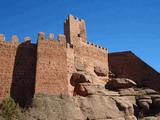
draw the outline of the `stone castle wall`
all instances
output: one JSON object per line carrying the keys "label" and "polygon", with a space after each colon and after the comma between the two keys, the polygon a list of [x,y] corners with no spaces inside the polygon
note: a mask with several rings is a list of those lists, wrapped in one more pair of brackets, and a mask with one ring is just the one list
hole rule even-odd
{"label": "stone castle wall", "polygon": [[79,64],[77,63],[79,59],[80,59],[85,66],[85,67],[88,72],[92,72],[94,71],[94,67],[99,67],[103,69],[106,69],[107,72],[108,68],[108,53],[107,49],[100,47],[96,45],[94,45],[90,43],[88,43],[80,42],[80,45],[79,46],[75,46],[75,64]]}
{"label": "stone castle wall", "polygon": [[[144,87],[146,86],[156,90],[160,91],[159,85],[160,85],[159,79],[160,81],[159,74],[159,73],[152,68],[130,51],[125,51],[127,52],[122,52],[110,53],[109,56],[109,67],[110,71],[111,71],[117,76],[115,77],[125,78],[129,78],[133,80],[139,84],[137,85],[141,85],[140,86]],[[155,84],[156,83],[158,84]]]}
{"label": "stone castle wall", "polygon": [[37,46],[36,44],[32,44],[28,41],[29,42],[24,42],[20,44],[19,45],[17,49],[15,59],[13,71],[13,75],[12,79],[11,90],[10,95],[11,93],[12,98],[22,106],[23,106],[27,103],[25,102],[31,102],[32,99],[34,95],[35,87],[35,80],[36,70],[37,52]]}
{"label": "stone castle wall", "polygon": [[38,93],[55,94],[64,93],[62,94],[67,94],[68,89],[67,82],[67,66],[66,41],[64,36],[60,35],[58,41],[54,40],[45,40],[47,39],[38,40],[37,57],[37,66],[36,71],[37,69],[36,80],[36,85],[35,92]]}
{"label": "stone castle wall", "polygon": [[1,68],[0,75],[0,101],[2,101],[5,97],[10,96],[12,96],[15,100],[17,102],[21,105],[25,104],[24,101],[30,101],[29,99],[33,97],[34,93],[35,80],[35,76],[36,70],[35,71],[36,61],[36,44],[32,44],[28,41],[29,42],[24,42],[20,44],[18,42],[18,38],[15,36],[13,36],[11,42],[6,42],[5,40],[1,40],[0,43],[0,70]]}
{"label": "stone castle wall", "polygon": [[16,53],[18,45],[19,44],[15,44],[10,42],[3,41],[0,41],[0,100],[1,102],[4,97],[5,99],[5,97],[10,95],[10,90],[12,81],[13,73],[14,66]]}
{"label": "stone castle wall", "polygon": [[[78,40],[78,38],[77,37],[77,42],[72,47],[68,47],[67,51],[67,61],[68,77],[69,93],[72,94],[73,94],[73,90],[74,88],[70,83],[70,79],[72,75],[72,73],[80,71],[80,72],[84,72],[97,76],[94,71],[94,68],[97,67],[98,67],[105,70],[106,71],[108,71],[108,51],[106,49],[96,45],[94,45],[90,43],[86,43],[82,41]],[[96,81],[91,81],[94,83],[96,83]]]}

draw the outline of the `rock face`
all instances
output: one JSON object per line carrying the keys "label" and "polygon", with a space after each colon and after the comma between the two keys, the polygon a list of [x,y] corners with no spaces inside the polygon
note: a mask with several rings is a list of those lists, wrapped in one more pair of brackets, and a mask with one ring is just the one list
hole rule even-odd
{"label": "rock face", "polygon": [[125,78],[112,78],[112,80],[111,80],[106,84],[106,88],[108,89],[112,89],[115,90],[113,89],[127,88],[131,87],[136,86],[136,83],[133,81],[129,79]]}
{"label": "rock face", "polygon": [[[159,120],[160,116],[160,105],[159,107],[160,99],[160,94],[152,89],[141,88],[137,88],[135,83],[128,79],[121,78],[113,79],[113,81],[125,80],[123,82],[109,82],[113,84],[115,83],[116,89],[112,90],[107,89],[103,86],[98,84],[94,84],[88,81],[85,77],[85,75],[75,73],[74,78],[77,77],[78,82],[73,82],[76,87],[74,91],[75,95],[74,96],[60,95],[49,95],[39,94],[35,95],[31,108],[24,112],[20,119],[21,120],[77,120]],[[78,80],[81,78],[83,80]]]}
{"label": "rock face", "polygon": [[79,84],[80,83],[87,83],[85,82],[89,83],[92,81],[85,75],[81,73],[73,73],[71,78],[70,83],[72,86],[75,86]]}
{"label": "rock face", "polygon": [[99,67],[94,67],[94,72],[99,76],[107,76],[107,70],[105,69],[103,69]]}
{"label": "rock face", "polygon": [[[115,99],[109,96],[97,95],[91,95],[87,97],[75,96],[76,97],[60,96],[54,96],[40,95],[36,95],[31,109],[25,112],[23,118],[20,119],[27,120],[44,120],[42,119],[51,120],[100,120],[125,120],[126,117],[127,119],[128,120],[136,120],[136,117],[132,114],[134,114],[134,110],[132,104],[127,104],[129,103],[123,101],[123,98],[121,101],[121,97],[116,99],[115,97]],[[124,109],[120,109],[120,107],[117,107],[117,103],[122,105]]]}

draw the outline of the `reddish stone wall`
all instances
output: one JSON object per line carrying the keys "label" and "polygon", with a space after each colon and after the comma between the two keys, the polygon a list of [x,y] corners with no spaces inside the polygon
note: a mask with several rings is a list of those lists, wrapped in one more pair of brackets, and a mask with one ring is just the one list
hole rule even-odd
{"label": "reddish stone wall", "polygon": [[94,71],[94,67],[99,67],[107,70],[105,71],[108,71],[108,51],[104,48],[97,46],[96,46],[92,44],[88,44],[80,41],[81,42],[77,42],[77,45],[76,43],[74,47],[75,53],[74,51],[75,55],[75,64],[79,64],[77,63],[79,62],[83,63],[87,71],[92,73]]}
{"label": "reddish stone wall", "polygon": [[[85,72],[90,74],[95,75],[94,68],[95,67],[99,67],[108,71],[108,51],[104,48],[91,44],[88,44],[82,41],[79,40],[78,39],[74,45],[67,43],[67,65],[68,83],[68,93],[71,95],[73,95],[74,86],[71,85],[70,81],[72,74],[78,71]],[[108,75],[104,77],[104,79],[108,80]],[[95,83],[97,82],[95,81],[94,81]],[[82,69],[84,70],[79,70]],[[96,76],[98,77],[97,74]]]}
{"label": "reddish stone wall", "polygon": [[[81,38],[77,38],[76,43],[73,44],[75,45],[67,44],[67,63],[68,81],[68,93],[73,96],[74,86],[71,85],[70,81],[72,74],[78,71],[84,72],[90,74],[94,76],[99,77],[95,74],[94,69],[94,67],[99,67],[106,70],[107,73],[108,69],[108,52],[105,48],[101,48],[101,47],[85,43],[85,42],[78,40]],[[108,75],[103,78],[104,80],[105,78],[107,82],[108,79]],[[99,81],[93,81],[95,80],[91,81],[96,84]],[[93,78],[96,79],[95,77]]]}
{"label": "reddish stone wall", "polygon": [[67,86],[67,57],[66,50],[65,41],[61,42],[63,41],[47,40],[40,40],[38,41],[37,56],[37,60],[36,85],[35,93],[39,93],[54,94],[58,94],[60,93],[67,94],[68,91]]}
{"label": "reddish stone wall", "polygon": [[73,91],[74,87],[70,84],[70,79],[73,73],[76,72],[74,60],[74,50],[69,43],[68,45],[67,43],[67,73],[68,79],[67,77],[68,83],[68,91],[69,95],[73,95]]}
{"label": "reddish stone wall", "polygon": [[35,44],[31,44],[29,41],[27,42],[22,43],[18,46],[15,58],[15,60],[13,72],[12,82],[11,87],[11,94],[12,98],[22,106],[25,106],[30,104],[34,95],[35,88],[35,84],[36,68],[36,61],[37,45]]}
{"label": "reddish stone wall", "polygon": [[0,101],[2,101],[5,97],[10,95],[10,90],[12,81],[13,71],[15,58],[18,45],[19,44],[15,44],[10,42],[1,41],[0,44]]}
{"label": "reddish stone wall", "polygon": [[2,101],[5,97],[10,96],[12,96],[15,100],[17,102],[22,106],[26,104],[25,101],[31,101],[31,98],[32,100],[34,93],[35,82],[35,78],[36,58],[36,45],[32,44],[29,42],[27,42],[20,44],[14,41],[10,42],[1,41],[0,44],[0,88],[0,101]]}
{"label": "reddish stone wall", "polygon": [[109,55],[109,67],[110,71],[111,71],[118,77],[122,77],[129,78],[135,81],[141,86],[146,86],[160,90],[159,86],[160,84],[160,82],[156,80],[160,80],[158,72],[153,69],[153,68],[148,65],[134,54],[132,52],[128,51],[127,52],[123,52],[111,53]]}

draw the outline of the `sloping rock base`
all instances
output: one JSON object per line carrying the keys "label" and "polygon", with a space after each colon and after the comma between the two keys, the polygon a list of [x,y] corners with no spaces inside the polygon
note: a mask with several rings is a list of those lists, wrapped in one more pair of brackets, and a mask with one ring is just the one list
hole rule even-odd
{"label": "sloping rock base", "polygon": [[126,120],[124,119],[131,120],[136,120],[136,118],[134,115],[134,111],[132,105],[130,107],[126,101],[126,108],[123,109],[125,110],[119,110],[121,109],[117,106],[117,102],[118,100],[118,104],[124,104],[119,100],[120,98],[115,99],[111,97],[103,95],[93,95],[86,97],[82,97],[78,96],[72,97],[60,95],[61,96],[51,96],[43,95],[36,95],[33,103],[31,108],[24,112],[23,118],[20,119],[27,120]]}
{"label": "sloping rock base", "polygon": [[[102,88],[102,87],[94,86],[97,87],[92,89],[97,90],[93,92],[95,93],[84,97],[82,96],[72,96],[74,97],[63,95],[42,95],[44,94],[35,95],[35,97],[31,106],[28,110],[25,111],[21,117],[22,120],[160,120],[160,108],[157,103],[159,99],[159,95],[152,90],[150,89],[140,89],[134,88],[122,89],[118,91],[112,91],[105,89]],[[123,94],[120,93],[122,92]]]}

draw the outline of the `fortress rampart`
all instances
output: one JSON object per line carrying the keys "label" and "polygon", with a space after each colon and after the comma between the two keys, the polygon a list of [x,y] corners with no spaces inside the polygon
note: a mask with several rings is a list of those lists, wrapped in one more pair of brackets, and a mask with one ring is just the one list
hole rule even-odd
{"label": "fortress rampart", "polygon": [[[26,104],[31,101],[35,93],[54,94],[66,94],[73,95],[74,87],[70,85],[70,79],[73,73],[81,70],[82,66],[84,71],[95,74],[94,71],[94,67],[100,67],[108,71],[108,51],[104,48],[87,42],[86,29],[85,21],[81,19],[80,21],[71,15],[70,14],[64,24],[64,35],[62,34],[58,35],[58,40],[55,41],[54,34],[50,33],[47,39],[44,32],[38,33],[37,43],[35,44],[31,43],[30,37],[25,37],[23,43],[19,43],[16,35],[12,36],[11,41],[9,42],[5,40],[5,37],[2,33],[0,36],[0,102],[7,96],[12,96],[15,100],[17,102],[22,106]],[[105,76],[108,77],[108,75]]]}

